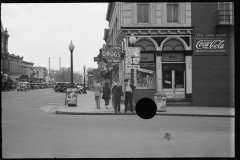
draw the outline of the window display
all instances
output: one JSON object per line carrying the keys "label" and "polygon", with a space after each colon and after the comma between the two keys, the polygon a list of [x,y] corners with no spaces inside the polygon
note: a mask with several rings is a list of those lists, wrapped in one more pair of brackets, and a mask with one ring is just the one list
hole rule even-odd
{"label": "window display", "polygon": [[142,63],[144,64],[140,64],[140,69],[138,69],[135,71],[136,77],[134,84],[136,85],[136,89],[156,89],[156,76],[155,67],[155,63]]}

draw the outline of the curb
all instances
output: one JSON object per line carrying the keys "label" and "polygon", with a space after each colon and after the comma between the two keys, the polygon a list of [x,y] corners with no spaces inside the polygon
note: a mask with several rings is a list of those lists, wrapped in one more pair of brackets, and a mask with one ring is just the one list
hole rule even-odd
{"label": "curb", "polygon": [[[116,113],[118,114],[112,113],[103,113],[99,112],[101,113],[95,112],[68,112],[56,111],[55,114],[59,114],[74,115],[138,115],[135,113],[136,114],[126,113],[127,114],[123,113]],[[174,114],[168,113],[170,114],[164,114],[158,113],[154,115],[157,116],[185,116],[200,117],[228,117],[235,118],[235,116],[233,115],[211,115],[195,114]]]}

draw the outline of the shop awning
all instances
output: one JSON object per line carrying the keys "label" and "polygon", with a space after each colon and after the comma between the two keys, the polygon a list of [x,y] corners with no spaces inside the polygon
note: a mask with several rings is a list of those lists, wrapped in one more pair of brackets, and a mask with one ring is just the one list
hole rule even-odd
{"label": "shop awning", "polygon": [[12,76],[9,76],[7,77],[11,80],[9,81],[16,82],[18,81]]}

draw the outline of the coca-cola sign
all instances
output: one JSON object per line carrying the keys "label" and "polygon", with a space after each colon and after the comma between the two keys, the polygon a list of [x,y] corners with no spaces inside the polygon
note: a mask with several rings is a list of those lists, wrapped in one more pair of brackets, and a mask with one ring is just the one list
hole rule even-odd
{"label": "coca-cola sign", "polygon": [[204,54],[209,55],[210,53],[214,54],[219,53],[226,53],[227,49],[227,41],[226,34],[196,34],[194,38],[194,54],[197,55],[202,55]]}

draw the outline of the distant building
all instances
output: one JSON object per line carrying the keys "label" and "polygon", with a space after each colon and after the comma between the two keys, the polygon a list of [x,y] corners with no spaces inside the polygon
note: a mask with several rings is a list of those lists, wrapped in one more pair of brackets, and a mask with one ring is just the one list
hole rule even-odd
{"label": "distant building", "polygon": [[7,30],[5,27],[5,30],[3,29],[2,20],[1,23],[1,62],[1,72],[4,74],[8,75],[8,81],[13,84],[13,82],[15,86],[18,79],[19,79],[20,75],[26,75],[30,76],[33,72],[33,67],[34,63],[30,62],[24,61],[22,56],[11,54],[8,51],[8,39],[10,35],[9,35]]}
{"label": "distant building", "polygon": [[46,80],[46,75],[47,77],[48,72],[46,67],[36,66],[37,67],[33,67],[34,77],[38,78],[42,78]]}

